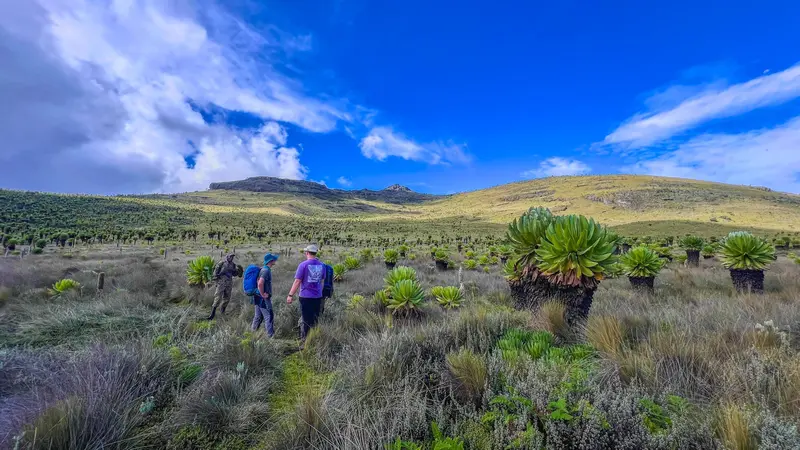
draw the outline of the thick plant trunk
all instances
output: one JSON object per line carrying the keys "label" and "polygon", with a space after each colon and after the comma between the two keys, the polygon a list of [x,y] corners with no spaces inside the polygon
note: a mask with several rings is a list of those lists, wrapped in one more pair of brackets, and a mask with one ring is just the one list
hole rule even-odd
{"label": "thick plant trunk", "polygon": [[631,285],[635,290],[639,290],[649,292],[654,292],[654,281],[655,277],[629,277],[629,281]]}
{"label": "thick plant trunk", "polygon": [[385,264],[386,268],[390,270],[394,268],[396,266],[396,262],[385,262]]}
{"label": "thick plant trunk", "polygon": [[440,271],[446,271],[448,267],[448,265],[447,261],[443,261],[437,260],[435,262],[436,268]]}
{"label": "thick plant trunk", "polygon": [[535,279],[525,279],[515,282],[509,282],[512,297],[516,309],[536,311],[546,302],[556,300],[566,305],[566,317],[568,322],[572,324],[580,322],[587,318],[596,288],[565,286],[555,286],[542,276]]}
{"label": "thick plant trunk", "polygon": [[731,269],[730,273],[733,284],[737,291],[741,293],[746,293],[750,292],[759,294],[763,293],[764,287],[764,274],[763,270]]}
{"label": "thick plant trunk", "polygon": [[706,259],[710,259],[714,258],[714,255],[703,255],[703,258]]}
{"label": "thick plant trunk", "polygon": [[691,267],[698,267],[699,265],[700,251],[696,250],[686,250],[687,258],[687,265]]}

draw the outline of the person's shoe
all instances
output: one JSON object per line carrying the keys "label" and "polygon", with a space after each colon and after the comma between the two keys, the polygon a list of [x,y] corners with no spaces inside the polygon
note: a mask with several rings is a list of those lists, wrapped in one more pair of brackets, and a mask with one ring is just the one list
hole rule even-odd
{"label": "person's shoe", "polygon": [[215,318],[216,310],[218,308],[214,307],[213,306],[210,316],[206,319],[209,320],[209,321],[214,319]]}

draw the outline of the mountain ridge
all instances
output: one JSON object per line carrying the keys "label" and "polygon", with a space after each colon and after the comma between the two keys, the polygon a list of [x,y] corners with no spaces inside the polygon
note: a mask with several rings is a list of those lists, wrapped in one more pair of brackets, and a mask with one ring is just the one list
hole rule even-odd
{"label": "mountain ridge", "polygon": [[302,180],[294,180],[275,177],[259,176],[234,181],[210,183],[209,190],[218,191],[222,190],[273,193],[282,193],[306,195],[329,201],[334,201],[348,199],[356,199],[372,201],[379,201],[392,204],[417,203],[447,197],[440,195],[419,193],[399,184],[393,184],[379,191],[367,189],[352,190],[332,189],[320,183]]}

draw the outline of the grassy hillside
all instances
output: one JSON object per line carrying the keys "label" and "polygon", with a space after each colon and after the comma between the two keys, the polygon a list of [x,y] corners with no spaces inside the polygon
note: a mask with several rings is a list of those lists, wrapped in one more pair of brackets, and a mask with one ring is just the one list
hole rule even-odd
{"label": "grassy hillside", "polygon": [[774,192],[758,188],[680,179],[639,176],[588,176],[584,177],[558,177],[519,182],[418,203],[396,204],[353,197],[331,199],[303,193],[263,192],[216,190],[181,194],[128,197],[82,197],[0,191],[0,208],[4,225],[16,234],[40,227],[58,228],[60,224],[83,227],[195,227],[202,234],[214,229],[283,229],[294,227],[318,234],[329,228],[336,234],[347,233],[373,236],[422,235],[459,235],[500,234],[506,223],[530,207],[545,206],[560,214],[582,214],[590,216],[626,235],[678,235],[689,233],[704,235],[722,235],[732,230],[745,229],[768,235],[800,232],[800,196]]}

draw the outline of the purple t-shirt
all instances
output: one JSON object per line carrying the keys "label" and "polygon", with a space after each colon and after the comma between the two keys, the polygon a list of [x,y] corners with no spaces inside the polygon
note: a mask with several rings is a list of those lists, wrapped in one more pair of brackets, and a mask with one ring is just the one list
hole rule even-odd
{"label": "purple t-shirt", "polygon": [[295,276],[295,279],[301,280],[301,286],[299,296],[305,298],[322,298],[323,283],[325,274],[325,265],[320,261],[316,259],[311,259],[303,262],[298,266]]}

